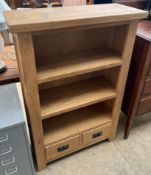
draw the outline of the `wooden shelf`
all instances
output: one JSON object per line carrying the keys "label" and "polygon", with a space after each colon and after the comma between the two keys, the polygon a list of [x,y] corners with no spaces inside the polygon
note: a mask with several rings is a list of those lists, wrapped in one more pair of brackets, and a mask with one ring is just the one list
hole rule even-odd
{"label": "wooden shelf", "polygon": [[105,77],[101,76],[102,77],[87,80],[80,82],[70,84],[70,85],[44,90],[40,92],[41,106],[41,113],[42,119],[44,119],[70,111],[93,104],[110,99],[111,99],[116,97],[116,93],[114,87]]}
{"label": "wooden shelf", "polygon": [[104,69],[113,67],[118,66],[122,64],[121,55],[116,51],[112,49],[106,48],[99,48],[101,49],[96,49],[88,51],[85,51],[77,53],[72,53],[68,54],[51,56],[51,57],[43,59],[38,59],[41,60],[38,64],[37,70],[38,74],[38,83],[40,84],[53,81],[54,80],[58,80],[63,78],[70,77],[77,75],[81,75],[82,74]]}
{"label": "wooden shelf", "polygon": [[98,126],[103,125],[110,122],[111,123],[112,122],[111,113],[111,109],[107,108],[105,104],[101,103],[99,104],[77,110],[61,115],[57,117],[51,118],[43,121],[44,135],[44,142],[45,146],[49,145],[50,144],[74,135],[81,132],[85,131]]}

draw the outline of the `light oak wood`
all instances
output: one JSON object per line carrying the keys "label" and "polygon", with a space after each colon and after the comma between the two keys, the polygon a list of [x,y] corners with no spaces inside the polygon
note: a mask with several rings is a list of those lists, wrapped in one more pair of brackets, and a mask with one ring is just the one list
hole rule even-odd
{"label": "light oak wood", "polygon": [[[64,140],[55,144],[51,144],[51,145],[45,147],[46,151],[47,159],[48,162],[51,158],[52,159],[64,156],[65,155],[66,155],[72,151],[74,151],[78,149],[81,145],[80,137],[81,136],[78,135],[74,136],[70,138]],[[59,151],[57,150],[63,146],[66,146],[67,148],[67,149],[63,151]]]}
{"label": "light oak wood", "polygon": [[[70,154],[74,152],[89,146],[95,143],[97,143],[103,140],[109,139],[108,138],[110,134],[111,128],[111,123],[106,123],[108,124],[102,125],[96,128],[78,135],[70,137],[70,138],[64,140],[54,144],[51,144],[45,147],[46,149],[47,157],[47,161],[49,162],[62,157],[66,155]],[[98,132],[98,131],[100,132],[101,131],[102,132],[102,136],[99,138],[92,139],[92,136]],[[67,146],[69,148],[61,153],[59,151],[58,153],[58,149],[63,146]]]}
{"label": "light oak wood", "polygon": [[110,99],[112,99],[116,97],[116,92],[113,85],[105,78],[103,77],[98,77],[100,78],[96,78],[75,83],[71,84],[67,86],[59,87],[54,88],[56,89],[52,89],[44,90],[40,92],[41,106],[41,113],[42,119],[46,119],[46,118],[55,116],[63,113],[93,104]]}
{"label": "light oak wood", "polygon": [[[114,81],[112,81],[107,73],[106,74],[107,69],[108,68],[101,70],[88,73],[86,73],[75,76],[62,78],[63,79],[55,80],[53,81],[40,84],[39,85],[39,91],[40,91],[53,88],[61,86],[68,86],[70,84],[84,81],[85,80],[92,79],[100,76],[104,76],[111,81],[113,85],[114,85],[116,81],[115,82],[116,78],[115,77]],[[115,66],[115,67],[109,69],[112,72],[116,71],[116,69],[118,70],[120,66],[116,66],[118,67]]]}
{"label": "light oak wood", "polygon": [[104,125],[88,131],[84,132],[83,133],[83,145],[91,145],[98,142],[106,139],[110,137],[111,131],[111,124],[113,123],[108,123]]}
{"label": "light oak wood", "polygon": [[[71,30],[80,31],[78,30],[83,31],[83,30],[87,31],[89,29],[97,29],[101,30],[103,28],[109,29],[107,28],[111,27],[109,28],[114,28],[115,26],[126,25],[124,24],[129,24],[129,21],[112,21],[114,22],[106,23],[96,24],[92,26],[90,25],[86,25],[85,27],[85,25],[78,27],[79,26],[75,27],[77,26],[66,28],[62,28],[49,30],[45,30],[45,33],[43,30],[39,31],[35,31],[31,34],[33,34],[33,37],[38,36],[44,35],[42,36],[49,35],[51,33],[53,33],[53,35],[60,32],[67,32],[71,31],[69,32],[73,31]],[[103,30],[105,34],[105,32],[103,29],[102,32]],[[84,29],[88,29],[86,30]]]}
{"label": "light oak wood", "polygon": [[64,54],[70,54],[71,56],[76,53],[90,51],[94,49],[99,49],[102,47],[108,47],[109,44],[111,39],[111,34],[114,29],[114,27],[113,26],[107,27],[99,27],[95,28],[91,26],[91,28],[83,27],[82,30],[80,26],[80,28],[75,28],[62,30],[58,30],[40,33],[33,36],[33,40],[35,52],[36,60],[38,64],[40,62],[46,57],[50,58],[49,59],[53,58],[54,55],[60,55],[60,60]]}
{"label": "light oak wood", "polygon": [[[34,52],[32,41],[32,35],[29,33],[23,33],[15,35],[15,43],[16,49],[17,59],[20,69],[19,68],[20,73],[23,90],[23,92],[25,100],[25,105],[27,106],[29,115],[30,126],[32,130],[32,138],[34,143],[36,156],[37,156],[37,162],[39,169],[41,169],[45,168],[46,164],[44,148],[43,133],[41,120],[40,113],[40,105],[38,93],[38,89],[36,75]],[[38,130],[36,129],[39,128]]]}
{"label": "light oak wood", "polygon": [[115,49],[117,51],[121,53],[122,56],[122,50],[123,52],[126,37],[128,25],[130,24],[124,24],[126,25],[121,25],[117,27],[114,28],[112,35],[112,41],[109,43],[111,44],[110,47]]}
{"label": "light oak wood", "polygon": [[111,113],[112,115],[112,110],[107,107],[104,102],[93,106],[69,112],[69,113],[64,114],[57,117],[52,118],[43,121],[44,133],[44,140],[45,146],[49,145],[50,144],[55,143],[66,138],[70,138],[68,137],[73,136],[76,134],[82,133],[83,131],[87,131],[96,127],[112,122]]}
{"label": "light oak wood", "polygon": [[19,32],[28,32],[32,31],[49,30],[61,28],[65,28],[90,25],[105,23],[115,22],[120,21],[137,20],[138,19],[145,18],[148,16],[148,12],[144,12],[144,11],[129,7],[119,4],[114,3],[114,4],[93,5],[85,6],[77,6],[69,7],[57,8],[35,9],[34,10],[10,11],[4,13],[5,15],[6,20],[8,21],[10,30],[14,33]]}
{"label": "light oak wood", "polygon": [[[138,20],[147,17],[147,12],[117,4],[109,4],[107,5],[96,5],[55,8],[32,10],[15,11],[5,12],[5,16],[10,30],[14,33],[17,56],[24,97],[36,155],[38,170],[43,170],[48,162],[59,158],[105,139],[113,140],[115,138],[123,94],[132,52]],[[57,147],[67,143],[71,143],[71,149],[63,154],[58,154]],[[104,135],[93,142],[92,136],[99,131],[103,130]]]}
{"label": "light oak wood", "polygon": [[111,49],[107,48],[103,48],[99,49],[96,49],[91,51],[85,51],[78,53],[74,53],[63,55],[51,56],[50,60],[49,58],[41,59],[37,68],[38,76],[38,83],[41,84],[46,82],[50,82],[56,80],[58,80],[64,78],[91,72],[104,69],[113,67],[118,66],[122,64],[122,60],[120,58],[120,54],[117,52]]}
{"label": "light oak wood", "polygon": [[[105,103],[102,103],[89,107],[68,113],[58,117],[58,119],[56,118],[52,118],[47,121],[46,120],[44,121],[45,139],[46,146],[45,147],[46,151],[48,155],[47,160],[49,162],[55,160],[68,154],[70,154],[81,149],[89,146],[102,140],[108,139],[110,134],[112,121],[111,117],[111,113],[112,109],[108,108],[105,101]],[[85,144],[84,145],[83,139],[86,140],[84,139],[90,138],[90,132],[92,137],[92,131],[101,131],[99,130],[103,131],[101,138],[89,141],[89,143]],[[69,145],[69,149],[70,147],[72,148],[67,151],[67,150],[61,154],[57,153],[58,148],[64,145]],[[84,138],[83,134],[87,133],[90,129],[89,137]],[[53,123],[52,120],[56,120]],[[56,140],[52,140],[53,137]]]}

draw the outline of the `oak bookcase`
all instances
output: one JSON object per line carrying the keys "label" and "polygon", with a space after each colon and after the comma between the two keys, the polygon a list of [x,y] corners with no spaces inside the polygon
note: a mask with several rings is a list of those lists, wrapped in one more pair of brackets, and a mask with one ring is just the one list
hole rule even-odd
{"label": "oak bookcase", "polygon": [[138,20],[147,17],[147,12],[118,4],[108,4],[104,5],[97,5],[41,9],[17,11],[10,11],[5,13],[6,18],[11,32],[14,34],[17,57],[24,96],[33,140],[38,168],[40,170],[44,169],[47,163],[93,144],[107,139],[112,140],[115,138],[123,94],[133,47]]}

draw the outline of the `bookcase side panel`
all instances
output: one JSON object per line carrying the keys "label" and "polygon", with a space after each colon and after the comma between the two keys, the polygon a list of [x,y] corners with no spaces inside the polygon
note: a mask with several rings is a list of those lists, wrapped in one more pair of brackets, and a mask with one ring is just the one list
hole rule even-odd
{"label": "bookcase side panel", "polygon": [[[127,76],[129,68],[131,56],[132,55],[133,47],[135,39],[137,27],[137,21],[132,21],[134,22],[130,22],[128,26],[127,24],[126,34],[126,36],[124,32],[123,35],[124,43],[123,47],[122,51],[123,50],[122,54],[123,64],[119,71],[118,79],[116,87],[117,95],[117,97],[115,101],[113,110],[112,115],[113,122],[112,126],[112,130],[110,140],[112,140],[115,138],[117,126],[119,118],[121,107],[122,100],[124,92]],[[113,42],[113,43],[118,41],[115,41],[119,39],[119,41],[123,42],[121,39],[122,35],[119,35],[120,38],[114,38]],[[118,47],[117,49],[119,49]],[[122,31],[122,28],[121,29]],[[119,45],[120,47],[120,44]]]}
{"label": "bookcase side panel", "polygon": [[17,60],[19,65],[19,69],[20,75],[23,91],[23,93],[27,110],[29,122],[31,128],[31,132],[34,145],[37,162],[38,169],[41,170],[45,168],[46,166],[45,154],[44,149],[43,136],[43,132],[41,120],[39,96],[37,83],[37,79],[35,61],[35,57],[34,53],[32,37],[31,33],[20,33],[14,35],[17,56]]}

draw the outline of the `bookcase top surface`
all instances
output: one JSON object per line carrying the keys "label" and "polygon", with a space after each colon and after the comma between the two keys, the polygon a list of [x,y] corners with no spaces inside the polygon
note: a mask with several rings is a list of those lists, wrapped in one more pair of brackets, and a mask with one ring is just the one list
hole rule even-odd
{"label": "bookcase top surface", "polygon": [[57,8],[32,9],[24,10],[15,10],[3,12],[11,32],[15,33],[22,32],[29,32],[46,30],[50,30],[64,28],[92,25],[99,24],[115,22],[126,21],[142,19],[147,17],[148,16],[148,12],[134,8],[123,5],[116,3],[111,4],[91,5],[76,6]]}

